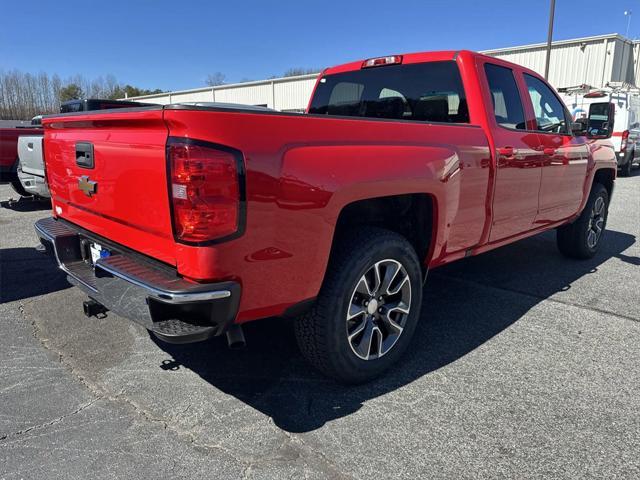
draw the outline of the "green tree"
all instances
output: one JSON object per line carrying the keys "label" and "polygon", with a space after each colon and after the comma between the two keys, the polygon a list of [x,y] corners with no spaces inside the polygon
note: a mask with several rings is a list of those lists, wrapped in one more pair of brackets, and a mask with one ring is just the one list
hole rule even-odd
{"label": "green tree", "polygon": [[84,97],[84,93],[81,87],[74,83],[70,83],[60,89],[59,97],[61,102],[63,102],[76,99],[80,99]]}
{"label": "green tree", "polygon": [[149,89],[143,89],[129,85],[128,84],[123,86],[119,86],[113,90],[113,93],[108,97],[111,99],[121,99],[130,97],[134,97],[161,93],[164,92],[160,89],[151,90]]}

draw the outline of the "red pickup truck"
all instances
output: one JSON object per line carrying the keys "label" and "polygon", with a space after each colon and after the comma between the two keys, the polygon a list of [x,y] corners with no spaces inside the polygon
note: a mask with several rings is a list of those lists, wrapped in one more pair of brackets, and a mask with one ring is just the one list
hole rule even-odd
{"label": "red pickup truck", "polygon": [[599,250],[616,173],[616,155],[606,138],[612,134],[606,112],[599,112],[592,124],[575,123],[554,90],[535,71],[465,50],[378,57],[326,69],[319,77],[306,114],[281,113],[265,109],[214,104],[184,104],[49,116],[44,119],[46,163],[54,215],[35,224],[43,249],[53,253],[70,282],[89,294],[84,313],[90,315],[110,310],[138,322],[167,342],[189,342],[224,333],[237,337],[242,323],[270,316],[294,317],[296,335],[305,358],[326,374],[344,382],[363,382],[375,377],[395,362],[408,346],[420,315],[423,285],[428,270],[556,227],[559,250],[570,257],[589,258]]}

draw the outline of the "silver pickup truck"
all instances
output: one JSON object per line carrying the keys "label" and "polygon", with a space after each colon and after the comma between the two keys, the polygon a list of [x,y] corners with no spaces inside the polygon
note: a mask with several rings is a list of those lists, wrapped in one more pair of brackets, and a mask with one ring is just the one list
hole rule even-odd
{"label": "silver pickup truck", "polygon": [[46,183],[45,176],[43,154],[43,135],[33,135],[29,136],[20,136],[18,139],[18,151],[19,163],[17,169],[17,175],[25,191],[30,195],[48,198],[50,197],[50,193]]}
{"label": "silver pickup truck", "polygon": [[[17,173],[19,180],[27,194],[50,199],[50,193],[46,182],[43,149],[43,135],[19,136],[17,148],[19,161]],[[133,107],[147,106],[152,104],[130,101],[94,99],[80,99],[63,102],[59,113],[65,113],[85,111]],[[32,125],[40,125],[42,116],[36,116],[31,120]]]}

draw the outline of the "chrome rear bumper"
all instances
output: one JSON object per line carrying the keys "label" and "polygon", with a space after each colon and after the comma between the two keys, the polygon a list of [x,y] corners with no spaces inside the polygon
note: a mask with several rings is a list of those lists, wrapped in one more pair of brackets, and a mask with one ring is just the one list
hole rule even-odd
{"label": "chrome rear bumper", "polygon": [[[46,251],[54,256],[59,266],[67,275],[68,281],[82,290],[90,297],[118,315],[139,323],[155,333],[163,340],[179,343],[202,340],[211,336],[223,333],[234,320],[237,313],[241,287],[235,282],[224,282],[208,284],[198,284],[187,281],[178,276],[175,269],[138,254],[133,254],[126,248],[97,237],[66,221],[48,218],[36,221],[35,230]],[[96,242],[108,248],[112,254],[107,257],[98,259],[93,266],[87,257],[86,250],[89,242]]]}

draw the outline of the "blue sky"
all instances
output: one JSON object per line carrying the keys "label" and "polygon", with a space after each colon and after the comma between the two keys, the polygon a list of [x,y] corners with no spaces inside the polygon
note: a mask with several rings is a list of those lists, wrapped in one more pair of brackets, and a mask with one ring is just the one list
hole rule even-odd
{"label": "blue sky", "polygon": [[[467,49],[478,50],[546,41],[549,1],[542,0],[383,1],[324,0],[320,1],[195,1],[105,0],[101,1],[41,0],[17,1],[0,1],[0,69],[55,73],[63,77],[79,74],[89,78],[112,73],[121,82],[145,88],[182,89],[202,86],[208,73],[219,71],[225,73],[228,82],[279,75],[291,67],[322,67],[383,54],[442,49]],[[629,37],[640,38],[640,0],[557,0],[554,39],[562,39],[626,31],[625,10],[633,10]]]}

